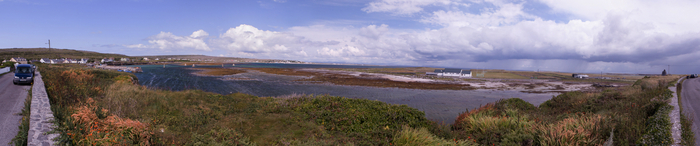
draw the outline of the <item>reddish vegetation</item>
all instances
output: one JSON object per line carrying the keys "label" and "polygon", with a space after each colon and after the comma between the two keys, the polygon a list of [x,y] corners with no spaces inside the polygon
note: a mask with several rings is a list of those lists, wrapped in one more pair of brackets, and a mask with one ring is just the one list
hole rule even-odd
{"label": "reddish vegetation", "polygon": [[477,89],[467,84],[453,84],[435,83],[413,82],[409,82],[395,81],[387,79],[370,76],[356,76],[340,74],[330,73],[326,73],[306,71],[301,71],[292,69],[266,68],[250,68],[250,69],[272,74],[288,75],[297,76],[310,76],[313,78],[307,79],[302,79],[299,81],[317,81],[331,83],[339,85],[371,86],[374,87],[392,87],[412,89],[420,89],[443,90],[470,90]]}
{"label": "reddish vegetation", "polygon": [[465,111],[467,112],[462,113],[456,118],[454,123],[453,125],[453,129],[458,130],[464,129],[463,128],[462,126],[466,123],[463,123],[468,121],[464,121],[466,118],[473,114],[488,110],[492,110],[494,108],[494,104],[493,103],[489,103],[485,105],[470,111]]}
{"label": "reddish vegetation", "polygon": [[221,76],[228,75],[232,75],[247,72],[244,70],[239,69],[221,68],[191,68],[194,70],[200,70],[194,74],[202,75]]}
{"label": "reddish vegetation", "polygon": [[74,119],[73,124],[85,126],[86,128],[77,129],[77,131],[67,130],[67,134],[79,144],[90,145],[128,145],[137,142],[146,145],[150,145],[150,138],[152,134],[148,129],[148,125],[139,121],[121,118],[117,116],[111,115],[107,116],[108,112],[106,109],[101,109],[95,106],[95,102],[92,98],[88,98],[86,103],[82,106],[77,107],[75,113],[70,116]]}

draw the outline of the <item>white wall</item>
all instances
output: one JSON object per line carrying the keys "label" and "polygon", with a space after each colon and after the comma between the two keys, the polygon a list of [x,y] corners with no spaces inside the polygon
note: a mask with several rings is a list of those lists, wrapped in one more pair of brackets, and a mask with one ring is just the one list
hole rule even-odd
{"label": "white wall", "polygon": [[10,71],[10,67],[4,67],[6,68],[1,68],[0,70],[0,74],[5,73]]}

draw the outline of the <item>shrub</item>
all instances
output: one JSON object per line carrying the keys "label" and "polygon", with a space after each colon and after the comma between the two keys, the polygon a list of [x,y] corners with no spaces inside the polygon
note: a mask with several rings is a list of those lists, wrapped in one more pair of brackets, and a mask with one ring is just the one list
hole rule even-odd
{"label": "shrub", "polygon": [[190,142],[185,145],[200,146],[255,146],[256,144],[250,141],[249,138],[238,132],[227,128],[222,128],[217,130],[213,129],[205,134],[193,134]]}
{"label": "shrub", "polygon": [[542,125],[537,126],[536,128],[539,133],[539,144],[544,146],[551,145],[600,145],[603,141],[603,137],[595,135],[594,131],[600,128],[598,123],[605,118],[600,115],[587,115],[580,114],[567,118],[552,124]]}
{"label": "shrub", "polygon": [[527,145],[532,143],[534,139],[533,131],[532,130],[535,123],[534,121],[530,121],[527,117],[522,115],[515,109],[508,109],[501,114],[496,114],[492,111],[484,111],[468,116],[463,123],[465,132],[478,143],[487,145],[498,144],[523,144]]}
{"label": "shrub", "polygon": [[443,139],[431,134],[426,128],[419,128],[415,129],[404,125],[403,130],[401,130],[393,139],[392,144],[403,146],[477,146],[478,144],[472,142],[467,140],[455,140],[457,139],[447,140]]}
{"label": "shrub", "polygon": [[351,99],[342,97],[328,96],[317,96],[312,98],[307,97],[287,99],[291,103],[296,103],[290,108],[298,112],[307,113],[308,119],[314,121],[318,124],[325,127],[326,130],[345,134],[353,139],[354,143],[361,145],[388,145],[396,132],[397,132],[405,125],[412,127],[428,127],[430,121],[426,119],[423,112],[405,105],[392,105],[379,101],[375,101],[364,99]]}
{"label": "shrub", "polygon": [[538,107],[536,107],[530,103],[519,98],[508,98],[510,99],[501,100],[497,101],[495,105],[497,109],[505,110],[506,109],[514,109],[522,111],[525,111],[534,110]]}
{"label": "shrub", "polygon": [[67,129],[66,131],[68,136],[72,139],[75,144],[82,145],[130,145],[135,144],[150,145],[152,133],[149,132],[148,125],[138,121],[128,119],[124,119],[110,114],[107,110],[95,105],[95,101],[88,97],[87,102],[75,109],[75,113],[71,115],[71,122],[76,125],[82,125]]}

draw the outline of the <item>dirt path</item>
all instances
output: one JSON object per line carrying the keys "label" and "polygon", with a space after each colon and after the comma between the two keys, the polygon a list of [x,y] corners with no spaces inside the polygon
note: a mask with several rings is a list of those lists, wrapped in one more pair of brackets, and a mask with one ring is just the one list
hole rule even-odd
{"label": "dirt path", "polygon": [[[681,144],[681,134],[680,113],[680,108],[677,95],[676,93],[677,87],[675,87],[679,84],[675,84],[677,85],[672,87],[668,87],[673,93],[672,92],[672,97],[670,102],[668,103],[675,108],[669,113],[670,120],[672,124],[671,130],[672,134],[672,138],[674,142],[673,145],[676,146]],[[680,82],[682,78],[678,80]]]}

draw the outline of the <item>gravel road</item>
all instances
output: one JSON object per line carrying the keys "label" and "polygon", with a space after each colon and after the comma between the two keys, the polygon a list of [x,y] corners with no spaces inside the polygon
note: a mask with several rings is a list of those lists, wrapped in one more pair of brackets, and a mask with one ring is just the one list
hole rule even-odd
{"label": "gravel road", "polygon": [[693,79],[687,79],[683,82],[681,94],[682,106],[684,110],[684,114],[688,115],[689,117],[694,119],[693,124],[692,130],[695,134],[695,145],[700,145],[700,88],[700,79],[695,78]]}

